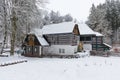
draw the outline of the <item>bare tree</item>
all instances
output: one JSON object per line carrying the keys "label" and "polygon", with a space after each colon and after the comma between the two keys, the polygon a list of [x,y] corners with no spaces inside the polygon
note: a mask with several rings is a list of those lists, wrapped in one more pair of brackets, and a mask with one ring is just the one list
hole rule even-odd
{"label": "bare tree", "polygon": [[9,17],[10,19],[9,12],[9,1],[7,0],[1,0],[3,11],[3,24],[2,25],[4,29],[3,30],[3,42],[2,42],[0,54],[4,53],[3,52],[3,50],[6,43],[7,46],[7,41],[6,41],[8,36],[7,35],[8,29]]}

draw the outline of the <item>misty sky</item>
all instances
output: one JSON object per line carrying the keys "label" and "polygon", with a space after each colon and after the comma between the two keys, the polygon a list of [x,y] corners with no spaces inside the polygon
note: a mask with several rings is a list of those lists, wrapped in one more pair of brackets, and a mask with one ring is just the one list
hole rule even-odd
{"label": "misty sky", "polygon": [[58,11],[61,12],[59,13],[63,15],[69,13],[73,16],[73,17],[78,19],[78,21],[86,21],[90,11],[90,9],[93,3],[96,5],[101,4],[99,3],[103,3],[106,1],[104,0],[49,0],[50,3],[48,4],[47,8],[50,10]]}

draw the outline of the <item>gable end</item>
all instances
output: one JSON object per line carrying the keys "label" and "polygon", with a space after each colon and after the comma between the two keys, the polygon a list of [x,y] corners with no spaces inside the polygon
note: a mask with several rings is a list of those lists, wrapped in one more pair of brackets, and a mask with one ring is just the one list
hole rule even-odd
{"label": "gable end", "polygon": [[76,35],[80,35],[79,28],[78,30],[78,25],[76,23],[73,30],[73,33]]}

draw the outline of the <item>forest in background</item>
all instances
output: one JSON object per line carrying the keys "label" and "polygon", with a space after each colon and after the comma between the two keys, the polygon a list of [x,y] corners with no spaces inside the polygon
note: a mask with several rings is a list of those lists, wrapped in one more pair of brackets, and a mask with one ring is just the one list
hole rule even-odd
{"label": "forest in background", "polygon": [[21,46],[22,42],[22,39],[23,41],[25,35],[31,31],[32,29],[37,28],[42,28],[43,24],[44,25],[55,23],[58,23],[68,21],[72,21],[73,19],[70,14],[67,14],[63,16],[61,16],[59,12],[55,12],[53,11],[49,12],[44,9],[47,4],[49,4],[49,1],[47,0],[0,0],[0,45],[1,43],[0,50],[1,55],[3,52],[4,47],[10,47],[10,54],[13,55],[14,53],[14,48],[17,46]]}
{"label": "forest in background", "polygon": [[[47,5],[49,4],[49,0],[0,0],[1,4],[0,2],[0,45],[1,43],[0,49],[0,53],[2,54],[4,47],[10,47],[11,49],[11,55],[15,54],[14,53],[14,48],[17,46],[21,46],[23,40],[25,35],[30,32],[31,32],[32,29],[37,28],[42,28],[42,26],[55,23],[58,23],[72,21],[73,19],[70,14],[63,15],[61,16],[59,12],[60,11],[56,12],[53,11],[49,12],[43,8]],[[102,4],[100,4],[96,6],[93,4],[90,10],[90,12],[87,22],[86,20],[86,24],[94,30],[103,34],[105,38],[104,39],[105,42],[111,45],[116,42],[120,42],[120,5],[120,1],[118,0],[106,0],[106,2]]]}
{"label": "forest in background", "polygon": [[102,4],[100,4],[96,6],[93,4],[90,10],[90,15],[89,13],[88,21],[86,21],[86,24],[94,30],[103,34],[105,38],[104,41],[109,44],[112,45],[114,43],[119,43],[120,41],[120,1],[118,0],[106,0],[106,2]]}

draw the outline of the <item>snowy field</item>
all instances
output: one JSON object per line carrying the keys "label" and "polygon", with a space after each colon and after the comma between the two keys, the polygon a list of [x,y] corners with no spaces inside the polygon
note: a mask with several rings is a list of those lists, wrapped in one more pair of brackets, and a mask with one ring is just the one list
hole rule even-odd
{"label": "snowy field", "polygon": [[16,57],[12,57],[6,58],[0,57],[0,63],[13,60],[26,59],[28,60],[28,62],[22,63],[17,64],[3,67],[0,67],[0,80],[120,80],[120,57],[92,57],[94,56],[83,58],[73,59],[69,59],[51,58],[30,58],[18,56],[14,56]]}

